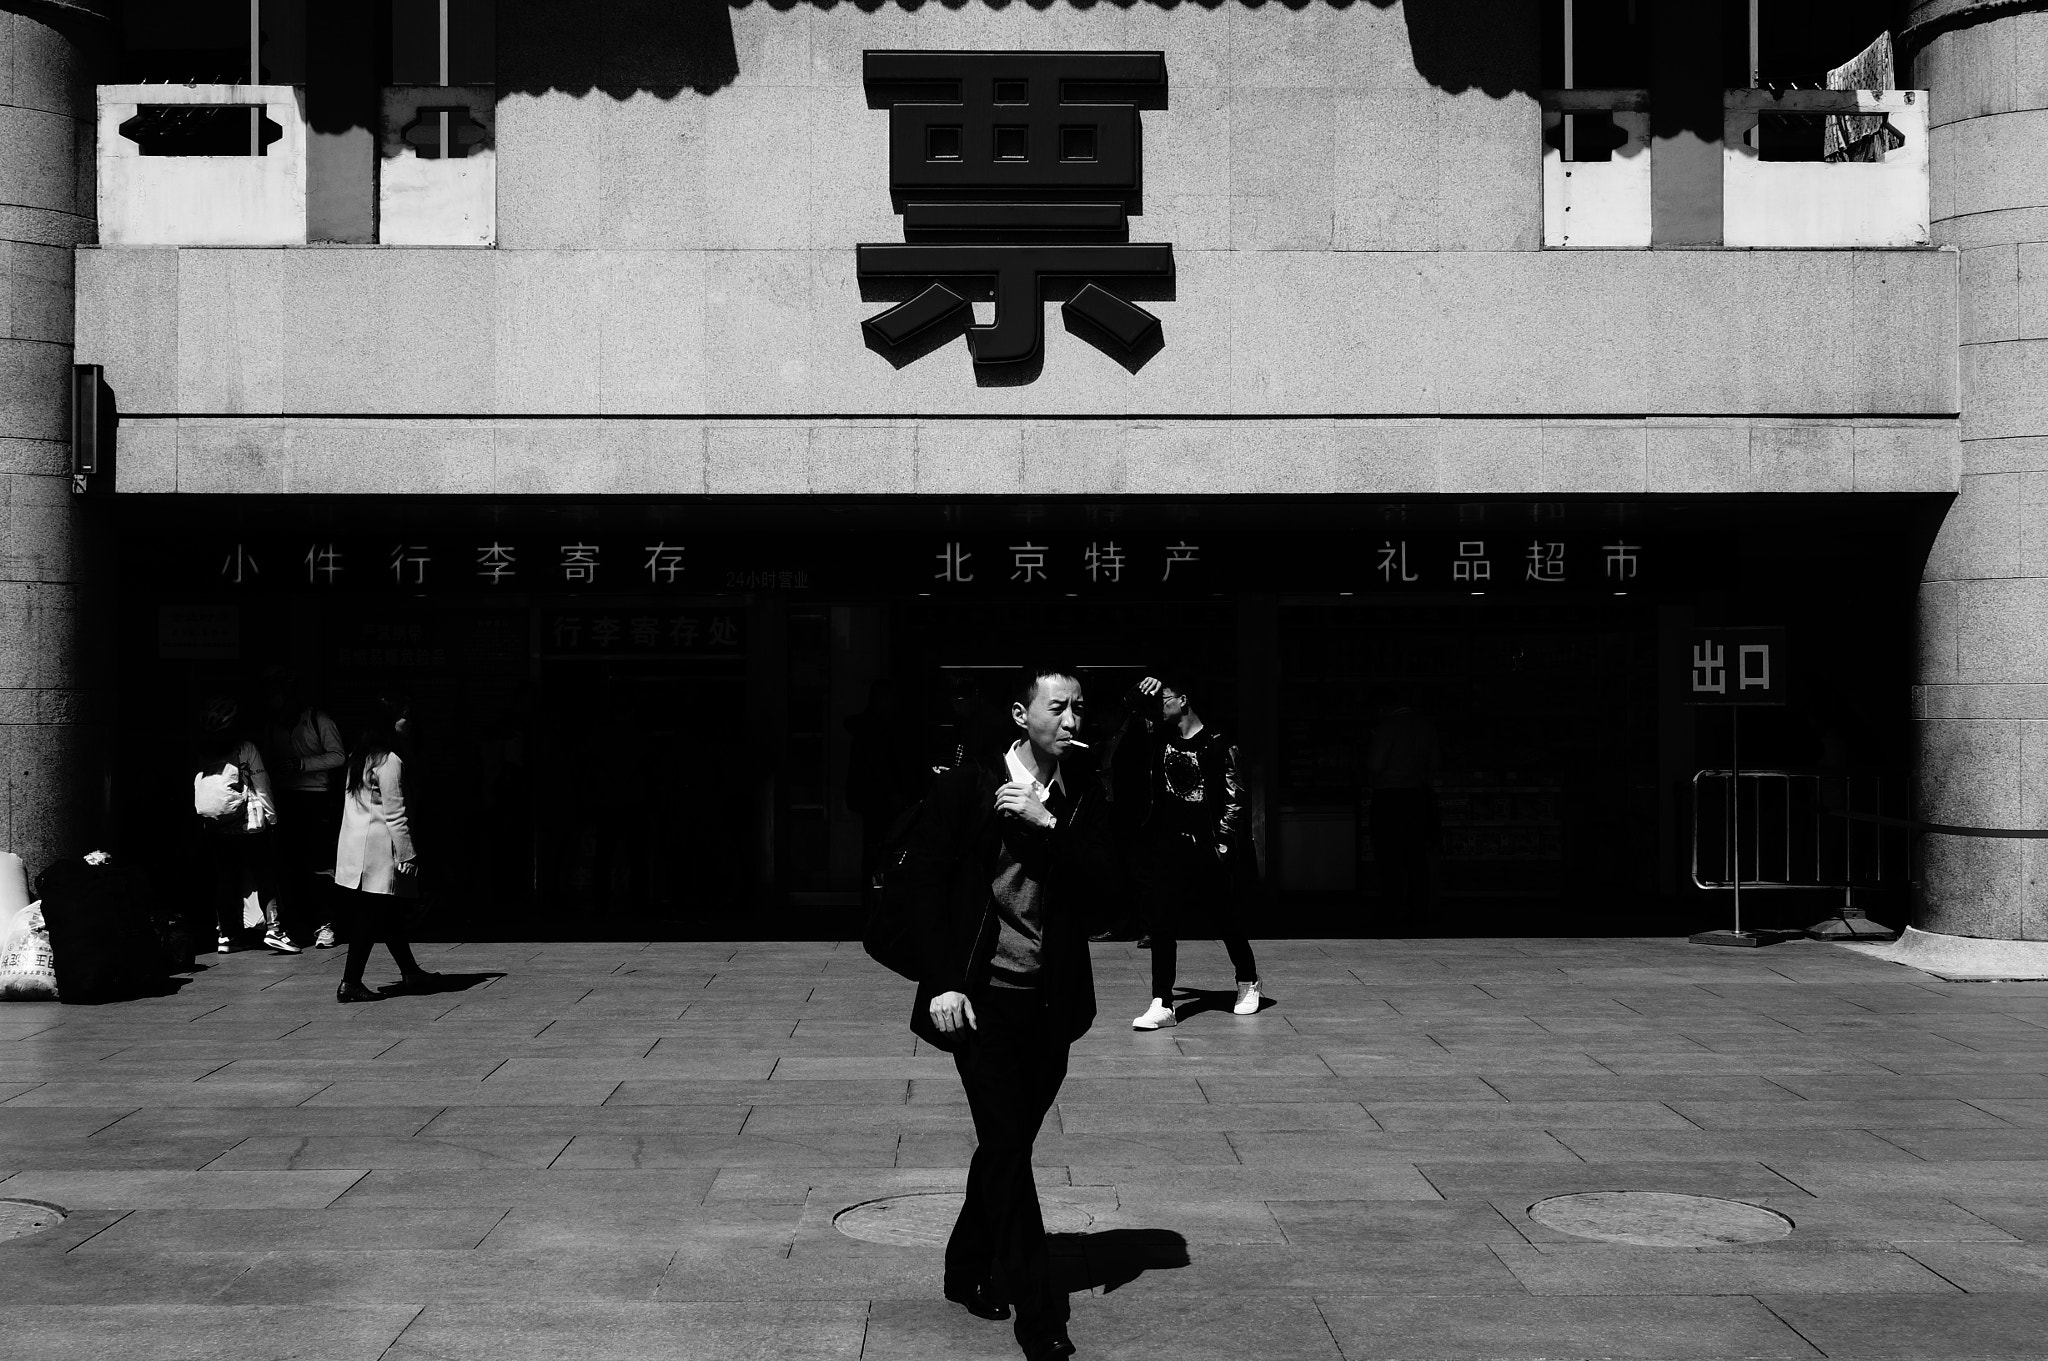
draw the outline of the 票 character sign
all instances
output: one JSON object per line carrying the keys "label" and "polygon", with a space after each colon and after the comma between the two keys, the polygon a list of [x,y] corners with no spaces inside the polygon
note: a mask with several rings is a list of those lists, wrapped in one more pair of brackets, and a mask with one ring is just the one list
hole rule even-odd
{"label": "\u7968 character sign", "polygon": [[904,222],[905,243],[859,244],[856,273],[863,283],[929,281],[920,293],[862,324],[871,340],[890,350],[969,320],[968,293],[994,297],[993,324],[966,326],[968,347],[977,366],[1015,365],[1035,359],[1043,344],[1043,286],[1049,278],[1076,285],[1062,313],[1098,343],[1126,356],[1145,357],[1160,341],[1159,319],[1112,290],[1143,282],[1161,286],[1174,276],[1171,245],[1130,243],[1128,216],[1141,210],[1140,107],[1164,107],[1166,75],[1162,52],[866,52],[863,76],[871,107],[888,107],[891,193]]}

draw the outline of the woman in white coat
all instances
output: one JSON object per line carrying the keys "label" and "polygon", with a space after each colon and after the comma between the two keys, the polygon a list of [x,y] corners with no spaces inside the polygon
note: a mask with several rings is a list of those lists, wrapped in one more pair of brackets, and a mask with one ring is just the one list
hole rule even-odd
{"label": "woman in white coat", "polygon": [[420,968],[404,936],[402,918],[406,903],[418,897],[418,863],[404,791],[409,705],[403,697],[380,697],[351,750],[346,772],[342,822],[337,845],[334,883],[344,904],[348,949],[337,1000],[346,1003],[378,999],[361,981],[373,944],[383,940],[401,971],[402,981],[384,992],[430,990],[437,976]]}

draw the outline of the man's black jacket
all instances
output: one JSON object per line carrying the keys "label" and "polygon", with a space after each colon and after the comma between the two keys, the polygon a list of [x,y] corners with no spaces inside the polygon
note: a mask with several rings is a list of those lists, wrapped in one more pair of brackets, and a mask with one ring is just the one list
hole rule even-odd
{"label": "man's black jacket", "polygon": [[929,1002],[939,994],[955,990],[973,999],[984,993],[999,930],[992,890],[1004,833],[1016,838],[1045,891],[1040,983],[1063,1041],[1069,1044],[1089,1030],[1096,1010],[1088,939],[1099,896],[1115,866],[1108,833],[1108,809],[1096,778],[1069,762],[1062,767],[1069,799],[1056,827],[1047,833],[996,813],[995,794],[1008,775],[973,763],[944,772],[934,780],[908,844],[900,873],[918,914],[921,957],[912,1028],[919,1037],[942,1049],[952,1050],[955,1038],[940,1032],[930,1019]]}

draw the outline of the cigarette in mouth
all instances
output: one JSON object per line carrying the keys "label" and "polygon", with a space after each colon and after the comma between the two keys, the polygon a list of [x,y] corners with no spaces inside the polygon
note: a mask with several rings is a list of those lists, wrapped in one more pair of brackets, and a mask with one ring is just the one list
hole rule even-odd
{"label": "cigarette in mouth", "polygon": [[1078,739],[1068,738],[1069,746],[1076,748],[1085,750],[1090,749],[1088,744]]}

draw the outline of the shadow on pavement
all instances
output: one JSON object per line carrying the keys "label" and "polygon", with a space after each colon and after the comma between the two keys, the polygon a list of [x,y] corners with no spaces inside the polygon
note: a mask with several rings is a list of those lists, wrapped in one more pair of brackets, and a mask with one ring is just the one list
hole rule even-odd
{"label": "shadow on pavement", "polygon": [[506,976],[503,971],[471,973],[440,973],[423,982],[410,984],[402,982],[375,989],[383,997],[427,995],[463,991]]}
{"label": "shadow on pavement", "polygon": [[1185,1238],[1174,1231],[1159,1229],[1115,1229],[1086,1233],[1060,1233],[1047,1236],[1056,1282],[1069,1293],[1099,1288],[1106,1294],[1132,1282],[1146,1271],[1182,1268],[1191,1264]]}
{"label": "shadow on pavement", "polygon": [[[1212,990],[1176,988],[1174,1005],[1178,1021],[1183,1022],[1205,1012],[1216,1011],[1230,1015],[1236,999],[1235,990]],[[1262,993],[1259,1006],[1260,1013],[1277,1005],[1277,999]]]}

